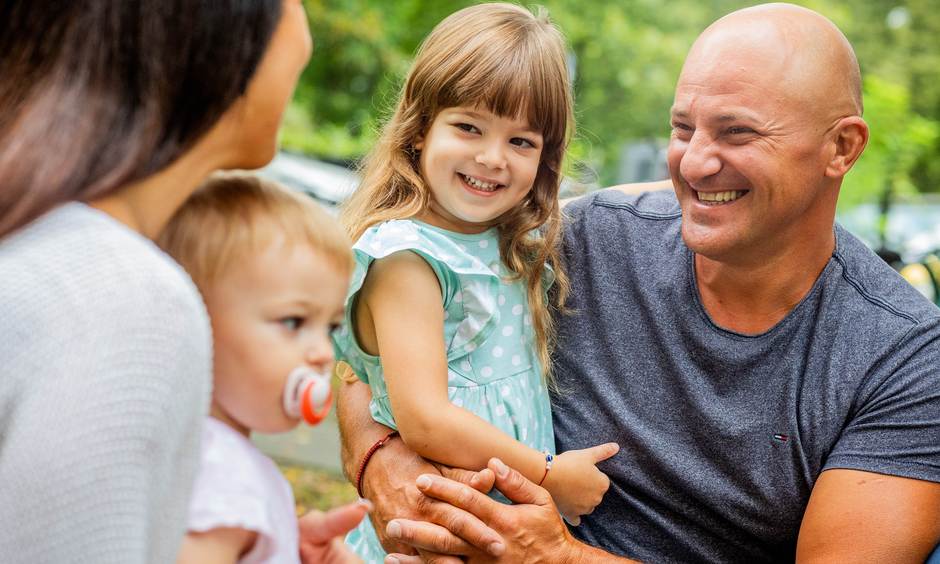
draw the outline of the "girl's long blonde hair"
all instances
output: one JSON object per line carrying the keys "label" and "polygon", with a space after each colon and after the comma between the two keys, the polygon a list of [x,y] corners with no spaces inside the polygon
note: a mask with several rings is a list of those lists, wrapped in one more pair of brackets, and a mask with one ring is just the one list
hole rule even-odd
{"label": "girl's long blonde hair", "polygon": [[[513,118],[524,116],[533,129],[541,132],[543,140],[541,159],[533,188],[520,204],[499,219],[500,255],[509,270],[526,284],[539,359],[550,384],[550,355],[555,335],[551,307],[562,309],[570,286],[560,258],[561,220],[558,196],[564,154],[574,122],[564,37],[541,9],[535,14],[519,6],[503,3],[488,3],[461,9],[438,24],[420,47],[404,85],[397,107],[384,127],[380,139],[362,164],[362,184],[344,206],[341,218],[354,241],[370,227],[388,220],[415,217],[427,208],[431,194],[419,171],[419,153],[414,147],[440,111],[452,107],[482,107],[499,116]],[[555,274],[554,304],[544,299],[542,276],[545,265],[551,265]]]}

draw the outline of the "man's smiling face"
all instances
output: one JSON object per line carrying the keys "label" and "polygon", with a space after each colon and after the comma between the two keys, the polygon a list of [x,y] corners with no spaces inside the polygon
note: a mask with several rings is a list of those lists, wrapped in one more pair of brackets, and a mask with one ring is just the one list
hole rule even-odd
{"label": "man's smiling face", "polygon": [[824,148],[825,128],[817,113],[806,106],[807,91],[803,65],[795,61],[777,29],[750,29],[745,34],[719,31],[703,38],[691,51],[678,82],[671,118],[672,131],[667,160],[683,214],[682,235],[687,245],[696,253],[718,260],[732,258],[736,261],[755,259],[793,242],[806,229],[819,229],[820,202],[835,203],[823,179],[827,160]]}

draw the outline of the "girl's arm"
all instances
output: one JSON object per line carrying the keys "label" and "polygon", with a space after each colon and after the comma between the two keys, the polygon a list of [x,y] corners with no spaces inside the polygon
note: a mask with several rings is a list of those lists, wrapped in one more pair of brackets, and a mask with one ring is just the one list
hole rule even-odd
{"label": "girl's arm", "polygon": [[[402,438],[409,447],[422,456],[448,465],[472,469],[484,468],[491,457],[498,457],[537,484],[545,473],[545,454],[517,441],[483,419],[451,403],[448,397],[446,347],[443,336],[444,321],[440,286],[432,268],[419,256],[410,252],[401,252],[376,261],[372,266],[362,290],[355,314],[361,345],[380,353],[391,405]],[[609,444],[561,455],[543,485],[552,493],[563,513],[573,519],[595,507],[610,483],[594,464],[616,453],[616,445]]]}
{"label": "girl's arm", "polygon": [[372,263],[358,305],[357,320],[370,319],[375,333],[364,330],[369,323],[358,323],[362,344],[367,347],[373,339],[381,358],[391,405],[403,442],[423,457],[452,466],[473,469],[484,469],[490,457],[497,456],[538,483],[545,464],[543,454],[516,441],[491,424],[468,411],[453,405],[448,397],[446,347],[443,335],[442,291],[433,270],[420,256],[411,252],[400,252]]}
{"label": "girl's arm", "polygon": [[203,532],[190,532],[185,535],[176,564],[231,564],[237,562],[240,556],[252,548],[257,537],[257,533],[239,528],[218,528]]}

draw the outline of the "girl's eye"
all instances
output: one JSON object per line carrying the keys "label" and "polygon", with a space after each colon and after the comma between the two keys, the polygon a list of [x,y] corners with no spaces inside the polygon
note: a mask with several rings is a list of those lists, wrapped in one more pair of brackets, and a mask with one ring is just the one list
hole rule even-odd
{"label": "girl's eye", "polygon": [[523,138],[517,138],[510,139],[510,143],[521,148],[535,148],[535,144],[531,141],[527,139]]}
{"label": "girl's eye", "polygon": [[301,328],[304,322],[304,318],[299,316],[291,316],[280,319],[279,321],[287,330],[291,331],[295,331]]}
{"label": "girl's eye", "polygon": [[456,123],[455,127],[465,132],[472,133],[477,133],[480,131],[476,127],[470,124],[464,123]]}

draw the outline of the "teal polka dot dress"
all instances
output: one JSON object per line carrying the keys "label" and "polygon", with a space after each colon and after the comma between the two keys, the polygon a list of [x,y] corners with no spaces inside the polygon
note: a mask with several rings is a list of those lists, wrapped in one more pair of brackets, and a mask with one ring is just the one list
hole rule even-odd
{"label": "teal polka dot dress", "polygon": [[[431,266],[442,288],[449,397],[453,404],[468,410],[491,423],[510,436],[535,449],[555,452],[549,400],[534,345],[534,330],[523,281],[507,282],[509,273],[499,257],[498,234],[496,228],[477,234],[454,233],[415,220],[394,220],[375,226],[366,231],[354,246],[355,267],[346,301],[346,321],[333,336],[337,359],[347,361],[372,391],[371,414],[375,421],[392,428],[397,428],[390,404],[379,357],[367,354],[358,345],[350,328],[352,304],[364,281],[372,261],[405,250],[417,253]],[[346,537],[347,544],[367,563],[381,563],[385,554],[368,518]],[[551,273],[547,269],[545,287],[551,284]]]}

